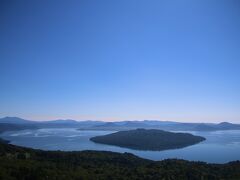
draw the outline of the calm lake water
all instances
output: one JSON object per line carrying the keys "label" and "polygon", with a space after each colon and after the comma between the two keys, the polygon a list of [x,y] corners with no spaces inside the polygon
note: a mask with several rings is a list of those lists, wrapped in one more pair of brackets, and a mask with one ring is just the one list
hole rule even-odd
{"label": "calm lake water", "polygon": [[197,161],[203,161],[213,163],[224,163],[236,160],[240,160],[240,131],[236,130],[226,131],[204,132],[188,132],[197,135],[204,136],[207,140],[195,145],[190,146],[180,149],[160,151],[145,151],[133,150],[125,148],[114,146],[99,144],[90,141],[89,138],[95,136],[109,134],[115,131],[80,131],[76,129],[70,128],[66,128],[64,129],[47,129],[29,130],[6,132],[0,135],[0,137],[11,141],[11,145],[12,144],[38,149],[49,150],[77,151],[84,150],[101,150],[117,152],[128,152],[147,159],[156,160],[160,160],[168,158],[174,158],[190,160]]}

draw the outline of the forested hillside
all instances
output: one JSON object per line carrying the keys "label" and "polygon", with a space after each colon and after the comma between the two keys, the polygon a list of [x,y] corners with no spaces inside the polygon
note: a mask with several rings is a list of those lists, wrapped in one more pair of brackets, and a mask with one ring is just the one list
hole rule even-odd
{"label": "forested hillside", "polygon": [[124,154],[110,152],[96,151],[69,152],[53,151],[47,151],[35,150],[7,144],[3,142],[0,142],[0,179],[5,180],[11,179],[24,180],[59,179],[57,180],[66,179],[70,180],[73,179],[125,179],[170,179],[168,180],[177,179],[212,179],[210,180],[219,179],[240,179],[240,162],[238,161],[220,165],[221,164],[208,164],[201,162],[192,162],[181,160],[176,160],[176,159],[160,161],[157,162],[143,159],[128,153],[122,153]]}

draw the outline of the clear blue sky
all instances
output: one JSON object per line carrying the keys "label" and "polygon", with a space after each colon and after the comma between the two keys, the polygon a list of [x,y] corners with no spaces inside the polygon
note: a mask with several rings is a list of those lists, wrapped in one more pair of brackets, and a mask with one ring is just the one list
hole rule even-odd
{"label": "clear blue sky", "polygon": [[214,122],[227,121],[240,123],[240,1],[236,0],[112,0],[58,0],[54,1],[42,0],[0,0],[0,117],[7,116],[17,116],[33,120],[63,119],[67,118],[81,120],[89,119],[96,120],[140,120],[147,119],[170,120],[190,122]]}

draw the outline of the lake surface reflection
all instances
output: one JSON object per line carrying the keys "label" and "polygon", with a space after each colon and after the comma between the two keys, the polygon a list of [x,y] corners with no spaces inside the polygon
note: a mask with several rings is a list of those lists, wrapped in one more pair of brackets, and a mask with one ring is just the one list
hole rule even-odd
{"label": "lake surface reflection", "polygon": [[77,151],[86,150],[101,150],[119,152],[127,152],[132,153],[140,157],[153,160],[160,160],[170,158],[174,158],[190,160],[197,161],[203,161],[213,163],[224,163],[236,160],[240,160],[240,131],[236,130],[226,131],[204,132],[188,132],[197,135],[204,136],[207,140],[198,144],[179,149],[160,151],[145,151],[133,150],[125,148],[114,146],[99,144],[90,141],[89,138],[95,136],[109,134],[115,131],[92,131],[88,130],[80,131],[76,129],[70,128],[65,128],[57,129],[51,128],[53,129],[47,129],[27,130],[6,132],[0,135],[1,138],[5,139],[10,140],[12,145],[13,144],[37,149],[50,150]]}

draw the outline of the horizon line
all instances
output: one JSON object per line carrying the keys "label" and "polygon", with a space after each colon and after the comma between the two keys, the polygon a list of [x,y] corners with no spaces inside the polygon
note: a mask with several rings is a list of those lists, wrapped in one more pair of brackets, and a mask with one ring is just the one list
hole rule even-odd
{"label": "horizon line", "polygon": [[138,120],[140,119],[124,120],[116,120],[118,121],[110,120],[101,120],[87,119],[83,120],[71,119],[65,118],[67,119],[58,118],[60,119],[37,120],[31,120],[27,118],[26,119],[21,117],[15,116],[3,116],[5,117],[0,117],[0,119],[9,118],[17,118],[29,121],[38,122],[45,122],[61,120],[64,121],[74,121],[78,122],[89,121],[108,122],[117,122],[134,121],[140,121],[138,122],[147,121],[151,121],[168,122],[185,123],[195,123],[212,124],[218,124],[226,122],[229,123],[236,124],[240,124],[240,123],[228,121],[211,122],[205,122],[201,121],[197,122],[191,122],[172,120],[174,121],[168,120],[151,119],[144,119]]}

